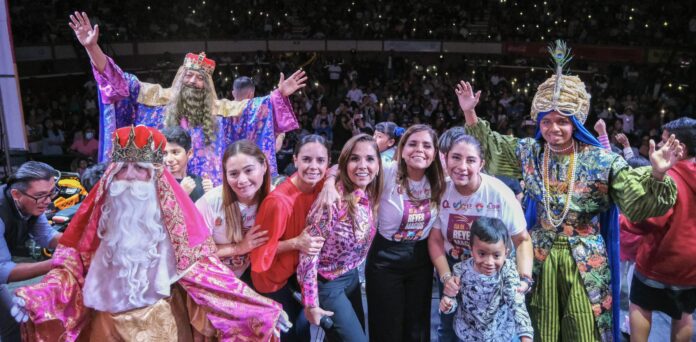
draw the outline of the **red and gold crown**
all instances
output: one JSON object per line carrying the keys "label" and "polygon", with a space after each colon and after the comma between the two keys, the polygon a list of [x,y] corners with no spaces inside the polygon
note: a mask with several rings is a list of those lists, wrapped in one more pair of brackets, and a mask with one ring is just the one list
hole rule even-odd
{"label": "red and gold crown", "polygon": [[134,162],[157,163],[162,163],[166,144],[166,139],[163,134],[154,128],[141,125],[118,128],[112,135],[113,143],[112,162]]}
{"label": "red and gold crown", "polygon": [[214,71],[216,64],[212,59],[206,58],[205,52],[198,53],[200,54],[188,53],[185,57],[184,62],[184,66],[188,69],[197,70],[201,70],[205,72],[210,75],[212,75]]}

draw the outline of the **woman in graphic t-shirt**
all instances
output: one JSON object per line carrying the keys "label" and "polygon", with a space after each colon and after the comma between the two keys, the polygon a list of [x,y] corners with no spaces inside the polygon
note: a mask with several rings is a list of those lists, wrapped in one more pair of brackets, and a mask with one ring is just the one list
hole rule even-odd
{"label": "woman in graphic t-shirt", "polygon": [[[526,222],[521,206],[510,189],[501,181],[494,177],[480,173],[484,163],[479,142],[474,138],[457,130],[450,137],[445,156],[447,172],[450,178],[447,182],[446,189],[440,203],[440,211],[436,220],[428,242],[431,259],[439,275],[441,297],[445,285],[445,294],[456,295],[459,289],[457,278],[452,276],[451,270],[454,263],[468,259],[471,255],[469,232],[474,221],[480,217],[498,218],[505,224],[515,246],[518,272],[522,281],[520,291],[526,291],[531,287],[532,255],[531,239],[526,229]],[[438,341],[459,341],[453,329],[453,314],[440,314],[441,322],[438,331]]]}
{"label": "woman in graphic t-shirt", "polygon": [[270,192],[271,186],[271,175],[265,155],[254,143],[248,140],[240,140],[229,146],[224,153],[222,167],[225,180],[222,185],[211,190],[195,203],[212,232],[213,238],[218,248],[217,255],[235,274],[240,279],[251,286],[250,265],[249,253],[255,248],[262,245],[268,240],[267,231],[261,231],[258,226],[254,227],[254,223],[258,206]]}
{"label": "woman in graphic t-shirt", "polygon": [[[433,267],[428,254],[427,238],[438,213],[438,206],[445,187],[445,180],[438,150],[436,133],[427,125],[415,124],[407,130],[399,142],[394,163],[383,163],[384,184],[381,192],[378,219],[378,230],[368,255],[365,271],[368,312],[369,337],[371,341],[430,341],[430,312]],[[326,182],[333,182],[332,176]]]}

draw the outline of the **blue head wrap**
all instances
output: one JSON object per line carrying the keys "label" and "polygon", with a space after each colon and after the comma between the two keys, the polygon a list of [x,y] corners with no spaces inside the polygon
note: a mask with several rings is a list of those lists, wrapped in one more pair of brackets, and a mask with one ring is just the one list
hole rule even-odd
{"label": "blue head wrap", "polygon": [[[611,274],[612,314],[612,334],[615,341],[620,341],[620,287],[619,240],[619,213],[618,206],[612,202],[608,210],[600,214],[600,232],[606,244]],[[575,116],[567,116],[574,125],[573,138],[585,144],[602,148],[600,143],[583,125]],[[527,196],[525,202],[525,216],[527,220],[528,229],[531,229],[537,223],[536,206],[544,199]],[[552,111],[540,112],[537,117],[537,132],[535,138],[541,140],[542,136],[539,128],[540,120]]]}

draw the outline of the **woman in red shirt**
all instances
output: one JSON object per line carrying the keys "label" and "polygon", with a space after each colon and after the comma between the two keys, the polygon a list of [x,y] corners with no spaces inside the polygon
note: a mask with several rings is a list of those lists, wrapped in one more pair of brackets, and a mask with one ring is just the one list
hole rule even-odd
{"label": "woman in red shirt", "polygon": [[269,242],[251,251],[252,279],[253,285],[258,292],[282,304],[284,310],[288,315],[293,327],[281,337],[282,341],[310,341],[309,324],[303,313],[303,306],[295,298],[299,290],[295,274],[299,259],[299,252],[315,255],[320,252],[324,239],[320,237],[312,237],[304,229],[311,206],[321,191],[324,177],[329,163],[329,154],[323,137],[316,135],[307,135],[298,142],[293,155],[293,159],[297,172],[277,187],[262,203],[256,217],[256,225],[260,226],[261,231],[268,231]]}

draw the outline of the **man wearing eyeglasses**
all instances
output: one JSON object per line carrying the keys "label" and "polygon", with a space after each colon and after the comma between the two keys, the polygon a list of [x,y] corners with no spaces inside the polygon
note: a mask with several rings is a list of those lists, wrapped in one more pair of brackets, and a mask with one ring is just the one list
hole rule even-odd
{"label": "man wearing eyeglasses", "polygon": [[11,310],[14,295],[8,290],[7,283],[27,280],[47,273],[51,267],[51,260],[34,263],[14,263],[11,255],[16,255],[20,247],[24,245],[27,239],[32,238],[40,245],[47,248],[55,248],[61,235],[51,227],[44,213],[57,194],[58,190],[55,183],[59,172],[45,163],[30,161],[21,165],[16,173],[10,177],[8,184],[0,186],[0,337],[0,341],[20,341],[20,334],[19,327],[12,315]]}

